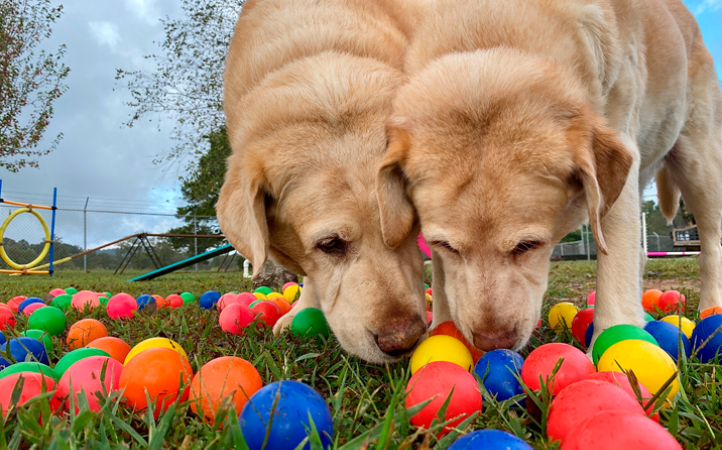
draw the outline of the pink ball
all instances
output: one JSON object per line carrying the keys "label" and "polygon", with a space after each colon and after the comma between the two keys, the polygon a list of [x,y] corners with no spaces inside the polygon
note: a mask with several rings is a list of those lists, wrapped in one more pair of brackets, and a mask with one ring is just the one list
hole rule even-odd
{"label": "pink ball", "polygon": [[73,295],[71,302],[71,306],[78,310],[78,311],[83,312],[87,304],[91,311],[100,305],[99,298],[98,294],[94,292],[86,290],[83,290]]}
{"label": "pink ball", "polygon": [[618,410],[610,411],[606,410],[597,413],[589,418],[580,426],[570,432],[567,436],[561,450],[606,450],[610,449],[621,450],[682,450],[681,446],[667,430],[660,425],[644,416],[626,411]]}
{"label": "pink ball", "polygon": [[243,292],[239,294],[238,294],[237,298],[238,302],[246,306],[249,306],[253,303],[258,300],[252,293],[247,292]]}
{"label": "pink ball", "polygon": [[296,285],[297,287],[298,283],[291,281],[286,283],[282,286],[281,292],[286,291],[284,290],[290,286],[295,285]]}
{"label": "pink ball", "polygon": [[[630,397],[636,401],[638,401],[637,396],[628,378],[627,374],[618,372],[607,371],[590,374],[586,379],[589,380],[596,380],[612,384],[620,388],[627,393]],[[638,382],[637,381],[638,388],[641,395],[642,405],[646,405],[651,400],[653,396],[645,386]],[[659,422],[659,412],[650,417],[654,421]],[[650,405],[646,411],[649,415],[654,409],[654,405]]]}
{"label": "pink ball", "polygon": [[[9,375],[0,380],[0,410],[4,417],[12,403],[12,395],[19,378],[23,377],[23,385],[17,405],[21,406],[27,401],[45,392],[51,391],[55,389],[55,381],[49,377],[39,373],[27,372],[22,372]],[[49,401],[51,411],[55,412],[60,406],[59,402],[54,398]]]}
{"label": "pink ball", "polygon": [[232,334],[240,335],[244,334],[244,329],[255,319],[255,315],[248,307],[241,304],[236,303],[228,306],[222,311],[219,317],[219,324],[224,332]]}
{"label": "pink ball", "polygon": [[683,313],[685,310],[686,300],[685,296],[678,291],[674,290],[668,290],[663,293],[659,298],[657,307],[663,312],[668,313],[675,313],[680,309]]}
{"label": "pink ball", "polygon": [[526,359],[522,368],[521,377],[524,383],[531,389],[535,391],[541,390],[540,377],[547,384],[555,366],[560,359],[564,360],[554,378],[551,391],[552,395],[556,395],[567,386],[588,376],[596,371],[594,365],[585,354],[578,349],[570,345],[561,343],[550,343],[541,346],[532,351]]}
{"label": "pink ball", "polygon": [[24,308],[23,311],[23,315],[27,316],[28,317],[35,311],[39,309],[47,306],[46,304],[42,303],[32,303]]}
{"label": "pink ball", "polygon": [[[65,372],[58,383],[55,397],[64,402],[65,408],[69,408],[71,391],[70,387],[72,379],[73,400],[76,406],[76,412],[79,411],[77,400],[77,394],[82,390],[87,398],[90,410],[97,412],[102,408],[97,394],[105,395],[104,392],[110,393],[119,389],[120,376],[124,366],[119,362],[109,357],[101,356],[92,356],[80,360],[69,367]],[[105,377],[101,382],[101,375],[105,364]]]}
{"label": "pink ball", "polygon": [[217,309],[221,311],[232,304],[239,303],[237,300],[237,295],[233,293],[227,293],[222,295],[218,301],[216,305]]}
{"label": "pink ball", "polygon": [[122,319],[129,319],[134,317],[134,314],[137,309],[137,303],[134,297],[125,293],[120,293],[111,297],[108,301],[106,309],[110,318],[115,320]]}
{"label": "pink ball", "polygon": [[433,315],[432,311],[426,311],[427,326],[428,325],[430,325],[432,323],[433,319]]}
{"label": "pink ball", "polygon": [[54,288],[56,289],[52,289],[49,293],[50,296],[55,297],[66,294],[65,290],[58,288]]}
{"label": "pink ball", "polygon": [[596,291],[592,291],[589,295],[587,299],[587,305],[594,305],[595,303],[596,295]]}

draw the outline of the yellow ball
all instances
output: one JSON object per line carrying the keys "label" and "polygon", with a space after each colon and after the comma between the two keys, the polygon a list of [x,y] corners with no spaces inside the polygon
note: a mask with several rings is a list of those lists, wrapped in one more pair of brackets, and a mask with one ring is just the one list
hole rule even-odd
{"label": "yellow ball", "polygon": [[410,363],[412,374],[425,365],[431,362],[438,361],[447,361],[458,365],[470,371],[473,367],[473,359],[467,347],[460,341],[452,337],[444,335],[436,335],[428,338],[419,345],[412,355]]}
{"label": "yellow ball", "polygon": [[[682,333],[687,336],[690,340],[696,324],[692,321],[684,317],[681,317],[677,315],[670,315],[660,319],[660,320],[671,324],[681,329]],[[679,322],[681,318],[681,323]]]}
{"label": "yellow ball", "polygon": [[183,348],[177,342],[164,338],[157,337],[145,340],[134,346],[125,358],[124,365],[127,365],[131,359],[142,351],[153,348],[167,348],[175,351],[185,358],[188,358],[187,354]]}
{"label": "yellow ball", "polygon": [[432,296],[430,294],[426,293],[425,294],[425,299],[427,303],[433,302],[432,301]]}
{"label": "yellow ball", "polygon": [[550,310],[548,317],[550,327],[557,333],[561,333],[565,327],[571,331],[572,322],[578,311],[577,307],[573,304],[568,302],[561,302],[554,305]]}
{"label": "yellow ball", "polygon": [[[633,371],[638,380],[654,395],[661,389],[668,379],[677,373],[677,367],[671,357],[659,347],[647,341],[635,340],[626,340],[614,344],[605,351],[598,363],[598,371],[614,371],[618,372]],[[671,400],[680,389],[678,376],[671,384],[671,390],[667,398]]]}
{"label": "yellow ball", "polygon": [[267,300],[267,296],[262,293],[258,292],[254,292],[253,295],[259,300]]}
{"label": "yellow ball", "polygon": [[281,294],[277,292],[272,292],[266,295],[266,299],[269,300],[276,298],[283,298],[285,297]]}
{"label": "yellow ball", "polygon": [[293,303],[299,298],[301,291],[301,287],[297,285],[289,285],[283,292],[283,296],[289,303]]}

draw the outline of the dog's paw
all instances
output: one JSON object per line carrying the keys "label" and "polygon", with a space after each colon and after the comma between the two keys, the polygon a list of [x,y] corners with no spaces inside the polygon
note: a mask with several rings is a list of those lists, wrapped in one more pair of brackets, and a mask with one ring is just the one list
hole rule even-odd
{"label": "dog's paw", "polygon": [[276,323],[273,328],[273,334],[277,336],[286,330],[291,324],[296,314],[294,311],[290,311],[280,318]]}

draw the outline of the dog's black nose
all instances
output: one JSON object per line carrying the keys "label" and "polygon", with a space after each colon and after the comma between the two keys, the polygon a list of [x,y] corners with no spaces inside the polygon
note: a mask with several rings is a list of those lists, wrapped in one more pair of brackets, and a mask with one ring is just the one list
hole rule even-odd
{"label": "dog's black nose", "polygon": [[391,320],[374,335],[376,343],[381,351],[392,357],[399,357],[410,352],[417,344],[427,329],[426,323],[419,316],[414,317],[398,317]]}
{"label": "dog's black nose", "polygon": [[473,335],[474,346],[479,349],[485,352],[491,351],[497,349],[509,349],[513,347],[516,342],[516,336],[514,332],[510,331],[492,331],[488,332],[474,332]]}

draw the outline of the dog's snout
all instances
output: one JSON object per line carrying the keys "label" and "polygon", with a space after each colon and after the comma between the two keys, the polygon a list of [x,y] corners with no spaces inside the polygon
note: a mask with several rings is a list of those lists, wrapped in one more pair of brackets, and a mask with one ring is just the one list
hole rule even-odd
{"label": "dog's snout", "polygon": [[392,357],[399,357],[404,355],[414,348],[427,329],[426,322],[419,316],[411,317],[398,317],[387,322],[385,326],[379,329],[375,335],[375,341],[381,351]]}
{"label": "dog's snout", "polygon": [[474,346],[481,350],[486,352],[497,349],[509,349],[513,347],[516,342],[516,334],[512,331],[488,331],[484,332],[474,332],[473,335]]}

